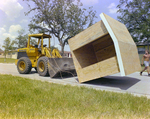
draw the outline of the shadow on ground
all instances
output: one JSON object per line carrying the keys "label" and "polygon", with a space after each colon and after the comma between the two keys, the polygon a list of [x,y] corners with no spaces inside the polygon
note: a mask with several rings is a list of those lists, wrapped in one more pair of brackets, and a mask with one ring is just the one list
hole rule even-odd
{"label": "shadow on ground", "polygon": [[[55,77],[52,78],[55,79],[62,79],[76,77],[77,75],[78,74],[69,73],[63,74],[65,73],[61,74],[63,73],[57,73],[59,74]],[[38,74],[36,70],[35,72],[34,68],[30,73],[29,75],[32,74]],[[43,76],[46,77],[51,77],[49,76]]]}
{"label": "shadow on ground", "polygon": [[30,74],[34,74],[38,72],[36,71],[31,71]]}
{"label": "shadow on ground", "polygon": [[[135,78],[124,76],[126,77],[116,76],[107,76],[102,78],[97,79],[82,83],[83,84],[92,85],[99,86],[103,86],[112,87],[119,88],[123,90],[126,90],[133,86],[141,80]],[[64,79],[68,78],[75,77],[74,75],[69,75],[61,76],[61,75],[58,77],[52,79]],[[30,74],[33,74],[37,73],[35,70],[32,70]],[[74,78],[76,79],[77,82],[78,80],[78,78]],[[45,77],[49,77],[51,76],[47,76]]]}
{"label": "shadow on ground", "polygon": [[106,77],[93,80],[83,83],[81,84],[88,84],[92,85],[103,86],[114,87],[119,88],[123,90],[126,90],[134,85],[140,81],[139,79],[134,78],[130,77],[126,77],[114,76],[108,76]]}

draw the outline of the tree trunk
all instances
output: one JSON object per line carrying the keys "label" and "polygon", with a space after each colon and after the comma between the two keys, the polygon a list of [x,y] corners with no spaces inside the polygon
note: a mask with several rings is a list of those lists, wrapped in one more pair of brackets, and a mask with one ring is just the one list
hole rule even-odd
{"label": "tree trunk", "polygon": [[61,45],[61,54],[63,57],[64,53],[64,46],[66,45]]}
{"label": "tree trunk", "polygon": [[5,55],[4,62],[6,62],[6,49],[5,51]]}

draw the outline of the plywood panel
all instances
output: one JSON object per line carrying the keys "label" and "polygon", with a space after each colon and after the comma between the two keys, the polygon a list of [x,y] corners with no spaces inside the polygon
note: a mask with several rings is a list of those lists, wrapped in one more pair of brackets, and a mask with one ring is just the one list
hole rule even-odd
{"label": "plywood panel", "polygon": [[135,44],[128,30],[125,25],[120,22],[105,14],[103,14],[106,19],[114,34],[117,38],[118,41],[121,41],[127,43]]}
{"label": "plywood panel", "polygon": [[113,45],[113,42],[109,34],[106,34],[106,35],[96,40],[92,43],[95,51],[96,52],[108,46]]}
{"label": "plywood panel", "polygon": [[103,61],[97,63],[89,66],[85,68],[78,70],[77,69],[78,78],[80,83],[83,82],[98,78],[109,75],[116,73],[120,72],[119,71],[118,65],[117,62],[116,56],[115,56],[113,57],[112,57]]}
{"label": "plywood panel", "polygon": [[96,23],[87,29],[78,34],[72,38],[68,40],[70,48],[72,51],[77,49],[97,39],[105,35],[106,34],[108,34],[108,32],[104,25],[102,21],[100,21]]}
{"label": "plywood panel", "polygon": [[74,56],[75,54],[76,59],[79,63],[80,67],[83,68],[92,64],[96,63],[97,61],[96,56],[94,52],[94,49],[92,44],[87,44],[89,45],[86,45],[74,51],[73,52]]}
{"label": "plywood panel", "polygon": [[72,51],[71,52],[72,56],[75,67],[76,71],[79,71],[77,70],[82,69],[81,64],[80,66],[79,62]]}
{"label": "plywood panel", "polygon": [[121,55],[123,62],[125,73],[127,75],[133,73],[137,71],[140,71],[141,69],[139,58],[139,56],[136,50],[135,51],[136,47],[137,46],[133,45],[123,42],[119,42],[119,46],[121,47],[120,49]]}
{"label": "plywood panel", "polygon": [[135,72],[140,70],[141,68],[140,63],[136,46],[132,38],[125,25],[112,18],[107,15],[103,13],[99,16],[101,16],[102,20],[106,27],[111,37],[114,42],[114,44],[116,52],[118,62],[122,77],[123,76],[124,76]]}
{"label": "plywood panel", "polygon": [[112,45],[107,47],[106,47],[101,50],[97,51],[96,53],[97,61],[99,62],[105,60],[114,56],[116,56],[115,49],[114,50],[114,45]]}

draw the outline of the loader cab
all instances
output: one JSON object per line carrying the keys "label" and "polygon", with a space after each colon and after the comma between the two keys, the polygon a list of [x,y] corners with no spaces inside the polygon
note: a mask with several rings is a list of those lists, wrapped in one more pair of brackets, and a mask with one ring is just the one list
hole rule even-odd
{"label": "loader cab", "polygon": [[17,58],[15,62],[16,66],[17,64],[17,63],[20,58],[25,57],[29,58],[32,64],[32,67],[36,67],[37,62],[38,58],[45,55],[45,53],[43,51],[44,47],[46,47],[50,48],[50,40],[51,36],[49,35],[47,35],[42,33],[40,34],[29,34],[28,36],[28,40],[26,48],[22,48],[18,49],[18,53]]}
{"label": "loader cab", "polygon": [[47,47],[50,48],[50,40],[51,36],[50,35],[42,34],[31,34],[29,35],[28,36],[28,41],[27,48],[36,48],[41,49],[39,48],[43,49],[43,47]]}

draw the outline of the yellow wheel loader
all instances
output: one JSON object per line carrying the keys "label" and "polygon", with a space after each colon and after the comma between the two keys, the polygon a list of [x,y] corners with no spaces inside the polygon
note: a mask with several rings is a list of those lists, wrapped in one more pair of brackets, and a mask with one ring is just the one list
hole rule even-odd
{"label": "yellow wheel loader", "polygon": [[[52,36],[41,33],[42,34],[32,34],[28,35],[28,39],[27,46],[26,48],[22,48],[18,49],[18,54],[15,63],[17,66],[18,72],[21,74],[26,74],[30,73],[32,68],[36,68],[35,69],[39,74],[41,76],[46,76],[50,75],[51,78],[68,74],[72,75],[76,75],[76,73],[72,58],[62,58],[62,57],[59,52],[58,49],[55,49],[51,50],[50,45],[50,39],[51,37]],[[36,44],[31,44],[31,41],[34,39],[35,42],[36,40]],[[47,44],[44,44],[45,43]]]}

